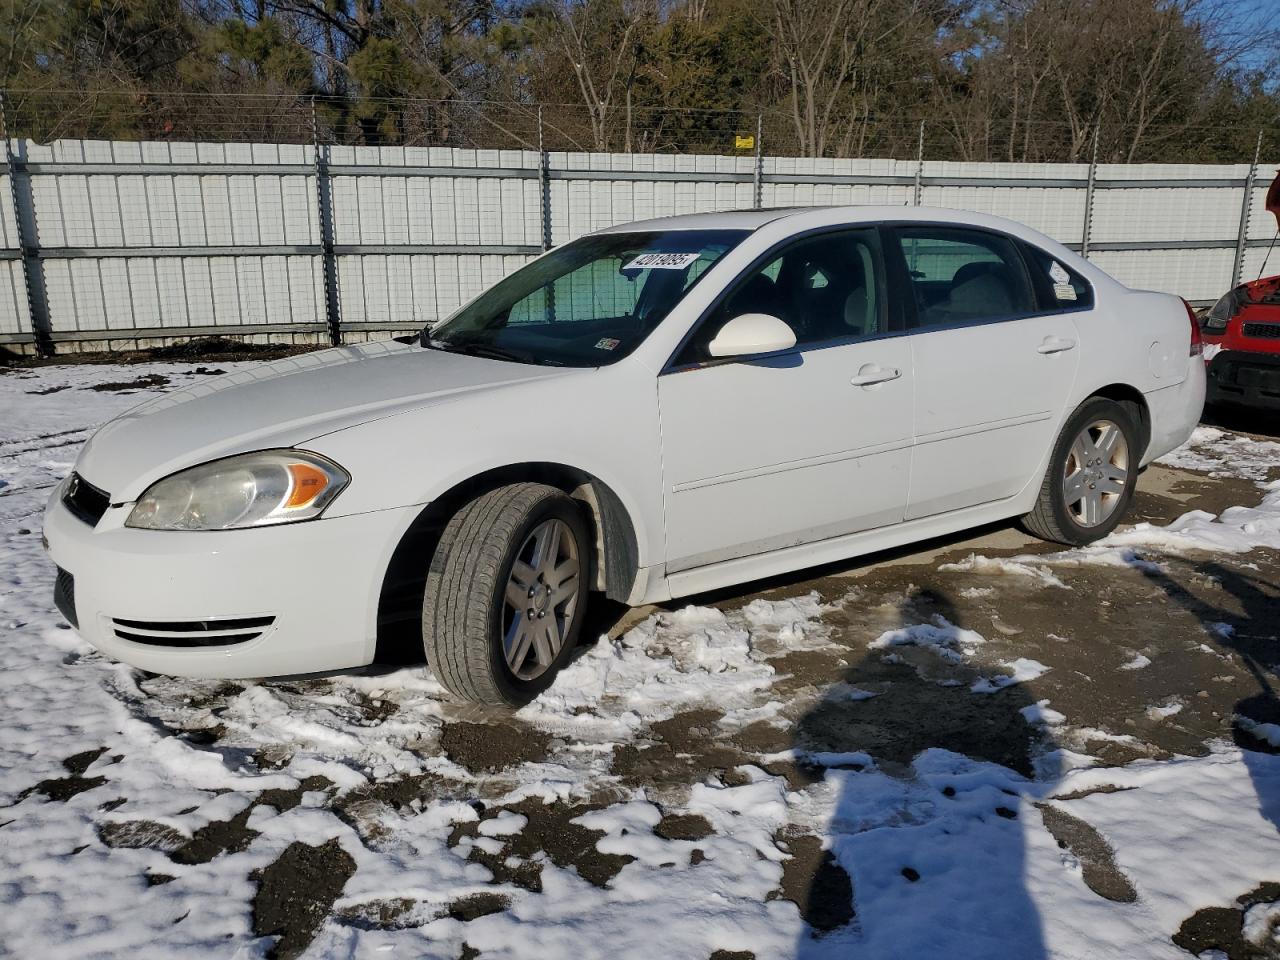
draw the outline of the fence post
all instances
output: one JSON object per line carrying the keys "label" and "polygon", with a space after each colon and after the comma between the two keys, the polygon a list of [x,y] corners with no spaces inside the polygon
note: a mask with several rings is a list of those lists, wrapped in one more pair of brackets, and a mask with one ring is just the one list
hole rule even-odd
{"label": "fence post", "polygon": [[761,209],[763,204],[762,193],[763,183],[762,135],[763,131],[763,113],[757,115],[757,124],[755,142],[755,158],[753,180],[753,203],[754,209]]}
{"label": "fence post", "polygon": [[318,124],[315,97],[311,96],[311,117],[323,274],[327,325],[331,344],[339,347],[342,343],[341,317],[336,266],[332,201],[332,182],[328,170],[328,146],[321,143]]}
{"label": "fence post", "polygon": [[1096,179],[1097,158],[1099,145],[1099,126],[1094,127],[1092,142],[1091,157],[1088,169],[1081,246],[1081,256],[1087,259],[1090,245],[1092,222],[1093,203]]}
{"label": "fence post", "polygon": [[17,240],[22,262],[24,285],[35,350],[42,356],[53,356],[55,348],[51,333],[47,295],[39,253],[39,242],[34,198],[29,174],[26,168],[25,146],[20,145],[16,154],[10,139],[7,121],[7,103],[5,94],[0,91],[0,136],[3,140]]}
{"label": "fence post", "polygon": [[1263,131],[1259,130],[1252,164],[1245,181],[1234,261],[1230,287],[1233,288],[1241,282],[1244,258],[1247,245],[1247,238],[1256,171],[1260,160]]}
{"label": "fence post", "polygon": [[543,109],[540,105],[537,110],[539,166],[538,176],[539,180],[540,209],[542,244],[544,252],[552,248],[552,234],[549,156],[545,146],[543,115]]}
{"label": "fence post", "polygon": [[922,198],[922,175],[924,143],[925,120],[922,118],[919,124],[916,170],[915,174],[913,196],[913,206],[920,206]]}

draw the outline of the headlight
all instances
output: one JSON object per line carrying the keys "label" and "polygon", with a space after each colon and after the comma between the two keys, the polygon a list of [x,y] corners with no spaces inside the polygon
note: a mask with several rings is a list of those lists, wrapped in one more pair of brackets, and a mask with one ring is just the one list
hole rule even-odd
{"label": "headlight", "polygon": [[1202,323],[1202,328],[1205,332],[1213,334],[1220,333],[1225,330],[1231,318],[1239,309],[1239,287],[1225,294],[1206,314]]}
{"label": "headlight", "polygon": [[223,530],[265,526],[316,518],[349,482],[350,476],[338,465],[314,453],[284,449],[235,456],[187,469],[156,482],[141,495],[126,521],[126,527],[172,530]]}

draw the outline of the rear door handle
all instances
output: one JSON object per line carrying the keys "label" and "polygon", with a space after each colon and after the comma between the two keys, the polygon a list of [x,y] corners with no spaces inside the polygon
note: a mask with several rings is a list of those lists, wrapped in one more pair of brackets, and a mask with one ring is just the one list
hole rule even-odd
{"label": "rear door handle", "polygon": [[901,371],[896,368],[883,368],[874,363],[865,364],[859,369],[858,374],[851,378],[850,383],[855,386],[868,386],[897,379],[901,376]]}
{"label": "rear door handle", "polygon": [[1076,341],[1068,338],[1061,338],[1054,336],[1046,336],[1037,349],[1040,354],[1050,354],[1067,351],[1073,349],[1076,345]]}

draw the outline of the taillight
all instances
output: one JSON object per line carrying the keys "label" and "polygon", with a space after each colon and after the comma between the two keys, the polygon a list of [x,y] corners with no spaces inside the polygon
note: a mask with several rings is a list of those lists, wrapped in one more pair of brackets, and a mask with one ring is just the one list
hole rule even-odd
{"label": "taillight", "polygon": [[1199,356],[1203,354],[1204,348],[1204,343],[1199,321],[1193,308],[1187,300],[1182,299],[1191,325],[1190,356]]}

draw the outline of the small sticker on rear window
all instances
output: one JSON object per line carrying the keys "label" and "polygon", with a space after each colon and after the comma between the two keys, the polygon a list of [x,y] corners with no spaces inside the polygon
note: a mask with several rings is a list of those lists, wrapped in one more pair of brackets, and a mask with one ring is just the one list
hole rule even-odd
{"label": "small sticker on rear window", "polygon": [[646,253],[638,256],[625,266],[623,270],[658,269],[664,269],[683,270],[700,258],[701,254],[697,253]]}
{"label": "small sticker on rear window", "polygon": [[613,338],[601,338],[595,345],[596,350],[597,349],[613,351],[620,344],[620,340]]}
{"label": "small sticker on rear window", "polygon": [[1077,298],[1077,294],[1073,286],[1068,283],[1059,283],[1054,285],[1054,289],[1055,297],[1059,300],[1066,300],[1075,301]]}
{"label": "small sticker on rear window", "polygon": [[1051,261],[1048,272],[1055,285],[1070,285],[1070,276],[1064,267],[1056,261]]}

